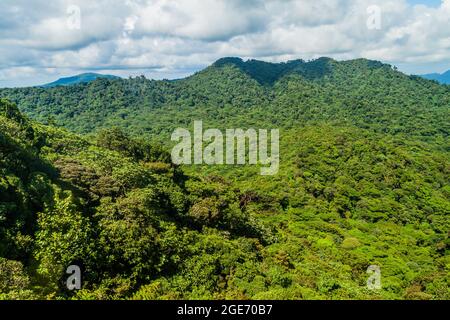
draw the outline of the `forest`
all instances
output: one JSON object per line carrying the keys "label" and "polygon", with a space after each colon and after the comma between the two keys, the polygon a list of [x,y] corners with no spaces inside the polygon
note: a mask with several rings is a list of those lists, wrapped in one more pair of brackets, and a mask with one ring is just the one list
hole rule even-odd
{"label": "forest", "polygon": [[[402,73],[389,65],[365,59],[337,61],[328,58],[273,63],[224,57],[202,71],[184,79],[155,81],[141,77],[126,79],[98,79],[93,82],[61,87],[0,89],[0,299],[402,299],[450,299],[450,148],[448,136],[450,127],[450,86]],[[261,176],[257,165],[174,165],[171,160],[171,133],[177,128],[192,128],[195,120],[202,120],[205,128],[280,129],[280,165],[278,175]],[[66,288],[66,267],[79,264],[83,275],[83,289],[71,291]],[[381,268],[381,290],[367,288],[368,269],[372,264]]]}

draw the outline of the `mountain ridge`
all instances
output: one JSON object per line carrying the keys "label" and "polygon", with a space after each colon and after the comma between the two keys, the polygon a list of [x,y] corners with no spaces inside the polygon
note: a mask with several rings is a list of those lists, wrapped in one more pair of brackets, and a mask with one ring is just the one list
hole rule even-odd
{"label": "mountain ridge", "polygon": [[219,59],[206,69],[213,67],[220,68],[229,65],[235,66],[256,80],[261,84],[266,85],[272,85],[277,81],[290,74],[298,74],[310,80],[319,79],[331,75],[334,67],[350,63],[354,63],[363,68],[373,69],[385,67],[392,68],[392,66],[375,60],[370,60],[362,58],[340,61],[327,57],[322,57],[308,61],[301,59],[290,60],[285,62],[280,62],[276,63],[253,59],[244,60],[238,57],[224,57]]}
{"label": "mountain ridge", "polygon": [[419,77],[403,74],[390,65],[378,61],[363,59],[337,61],[326,57],[310,61],[296,60],[283,63],[272,63],[254,60],[245,61],[239,58],[221,58],[208,67],[188,77],[176,81],[160,80],[149,80],[142,76],[128,79],[96,81],[87,84],[52,88],[30,88],[0,89],[0,96],[11,100],[17,104],[21,110],[36,120],[46,123],[49,119],[76,132],[87,133],[105,127],[117,126],[125,128],[138,135],[144,134],[153,137],[167,137],[174,128],[187,125],[194,120],[201,119],[213,126],[271,127],[275,124],[281,128],[321,121],[351,124],[363,128],[370,128],[378,132],[413,134],[427,140],[437,136],[447,137],[450,130],[445,120],[448,116],[450,101],[450,91],[448,87]]}
{"label": "mountain ridge", "polygon": [[[16,103],[0,99],[0,299],[193,299],[254,300],[305,299],[448,299],[450,231],[449,134],[450,87],[415,76],[408,76],[383,63],[362,59],[340,62],[325,58],[310,62],[298,61],[281,65],[232,59],[224,60],[182,80],[174,81],[149,80],[144,77],[116,80],[100,79],[87,84],[46,88],[0,89],[0,95]],[[191,128],[194,120],[202,120],[205,128],[251,128],[280,129],[280,169],[275,177],[260,176],[258,165],[188,165],[174,166],[170,160],[171,134],[175,128]],[[69,264],[84,267],[82,291],[67,292],[63,276]],[[366,289],[368,265],[383,269],[382,289],[375,291]],[[15,280],[10,287],[9,274]]]}
{"label": "mountain ridge", "polygon": [[67,86],[74,85],[82,83],[88,83],[100,78],[113,79],[120,79],[120,77],[112,75],[108,75],[95,73],[84,73],[76,75],[67,77],[65,77],[60,78],[54,82],[48,83],[37,87],[47,88],[50,88],[60,86]]}
{"label": "mountain ridge", "polygon": [[433,80],[437,81],[442,84],[450,84],[450,70],[447,71],[442,73],[434,73],[421,75],[421,77],[422,77],[429,80]]}

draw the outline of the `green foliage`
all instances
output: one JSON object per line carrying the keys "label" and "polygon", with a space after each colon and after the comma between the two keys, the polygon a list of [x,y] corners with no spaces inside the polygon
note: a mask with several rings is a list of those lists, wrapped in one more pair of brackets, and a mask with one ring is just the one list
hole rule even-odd
{"label": "green foliage", "polygon": [[[103,131],[90,142],[60,129],[43,126],[9,115],[0,117],[1,131],[0,222],[2,278],[0,282],[0,297],[4,299],[42,297],[56,297],[92,299],[105,299],[131,297],[137,289],[159,279],[169,278],[185,283],[169,286],[184,296],[188,296],[189,288],[193,287],[192,267],[205,273],[204,278],[213,277],[206,286],[194,295],[210,297],[212,291],[219,293],[219,277],[215,274],[216,268],[206,267],[210,261],[225,263],[226,252],[237,246],[237,242],[248,241],[259,243],[268,234],[239,207],[240,193],[223,180],[211,185],[209,178],[190,179],[170,163],[168,154],[162,147],[131,138],[118,129]],[[75,295],[65,289],[65,269],[73,263],[83,268],[83,290]],[[213,217],[191,214],[201,207],[202,200],[214,199],[216,207],[208,209],[218,213]],[[253,255],[251,247],[244,253],[239,253],[240,258],[232,259],[224,266],[223,276],[230,272],[235,264],[248,259]],[[34,132],[28,140],[21,135],[23,131]],[[204,225],[211,225],[210,231],[204,232]]]}
{"label": "green foliage", "polygon": [[325,121],[340,125],[351,125],[383,133],[402,134],[428,141],[441,142],[449,135],[450,87],[417,77],[409,77],[382,63],[363,59],[339,62],[326,58],[306,62],[299,60],[276,64],[252,60],[245,62],[238,58],[225,58],[190,77],[174,81],[154,81],[140,77],[124,80],[99,79],[88,84],[46,89],[38,88],[0,89],[0,96],[14,101],[22,110],[35,119],[45,122],[51,119],[60,125],[78,132],[85,133],[115,126],[123,128],[136,135],[144,134],[157,140],[167,140],[173,129],[190,125],[193,120],[202,119],[205,125],[216,128],[257,127],[261,128],[272,127],[295,128],[306,124]]}
{"label": "green foliage", "polygon": [[7,260],[3,258],[0,258],[0,300],[8,300],[19,299],[23,300],[36,298],[32,291],[29,289],[30,281],[28,275],[23,271],[23,266],[20,262],[16,261]]}

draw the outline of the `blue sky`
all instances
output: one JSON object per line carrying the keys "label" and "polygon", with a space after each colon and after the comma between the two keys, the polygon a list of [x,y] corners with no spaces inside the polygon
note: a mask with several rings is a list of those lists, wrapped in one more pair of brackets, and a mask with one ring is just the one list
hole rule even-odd
{"label": "blue sky", "polygon": [[441,2],[441,0],[408,0],[408,3],[412,5],[422,4],[428,6],[432,7],[436,7],[440,6]]}
{"label": "blue sky", "polygon": [[1,0],[0,8],[0,87],[27,86],[50,82],[60,77],[86,72],[108,73],[124,77],[142,75],[155,79],[183,77],[203,68],[223,56],[236,56],[276,62],[294,59],[311,59],[326,56],[341,60],[364,57],[396,65],[404,72],[418,74],[444,71],[450,69],[450,0],[310,0],[89,0]]}

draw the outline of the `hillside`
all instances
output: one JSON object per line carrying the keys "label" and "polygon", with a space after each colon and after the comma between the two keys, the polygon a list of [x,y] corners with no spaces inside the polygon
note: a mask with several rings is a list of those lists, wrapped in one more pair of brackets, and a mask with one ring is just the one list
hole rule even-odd
{"label": "hillside", "polygon": [[[132,79],[101,79],[68,87],[1,89],[0,96],[14,101],[0,100],[0,299],[352,299],[450,299],[450,222],[449,87],[418,77],[404,75],[388,65],[364,59],[340,62],[326,58],[307,62],[299,60],[278,64],[235,58],[224,58],[190,77],[174,81],[155,81],[140,77]],[[261,176],[257,166],[174,166],[170,160],[170,133],[179,126],[191,129],[193,120],[203,120],[204,127],[227,128],[280,128],[280,170],[276,176]],[[65,289],[65,270],[70,263],[82,266],[85,280],[82,291],[70,292]],[[369,265],[381,266],[382,290],[369,290],[366,285]]]}
{"label": "hillside", "polygon": [[[39,125],[22,116],[15,105],[0,99],[0,299],[65,297],[69,294],[60,279],[68,265],[74,264],[81,265],[85,274],[86,290],[79,293],[79,298],[109,298],[132,297],[140,287],[153,281],[177,276],[185,278],[186,286],[192,286],[191,273],[214,261],[223,265],[222,269],[204,269],[203,278],[196,273],[197,281],[204,281],[192,295],[210,297],[219,287],[219,277],[245,261],[253,263],[257,260],[259,240],[264,243],[271,233],[260,223],[251,219],[248,212],[239,207],[239,193],[230,189],[221,181],[190,179],[169,163],[170,156],[158,147],[128,137],[118,130],[104,131],[92,142],[63,130]],[[204,202],[217,197],[221,202],[215,217],[207,219],[202,213]],[[174,297],[187,294],[187,288],[172,293],[170,287],[162,295]],[[217,260],[224,255],[228,255],[228,261]]]}
{"label": "hillside", "polygon": [[94,73],[85,73],[69,77],[61,78],[53,82],[40,86],[40,87],[47,88],[62,86],[68,86],[83,83],[88,83],[100,78],[111,79],[119,79],[119,77],[111,75],[106,75]]}
{"label": "hillside", "polygon": [[340,62],[325,58],[307,62],[301,60],[278,64],[267,63],[253,60],[245,62],[238,58],[225,58],[193,76],[175,81],[160,81],[148,80],[143,77],[116,80],[100,79],[90,83],[61,88],[25,88],[0,90],[0,96],[15,102],[24,113],[41,122],[57,124],[80,133],[88,133],[104,127],[119,126],[133,133],[167,139],[174,128],[189,125],[193,120],[200,119],[209,126],[278,127],[288,128],[322,121],[345,125],[350,125],[385,133],[411,135],[423,140],[434,140],[448,137],[449,125],[450,88],[415,76],[407,76],[382,63],[363,59]]}
{"label": "hillside", "polygon": [[[0,101],[0,240],[0,299],[52,297],[90,299],[134,298],[143,299],[332,299],[373,299],[377,298],[448,299],[449,261],[448,248],[449,176],[448,155],[431,150],[426,145],[374,134],[363,129],[316,126],[286,132],[282,141],[283,160],[280,175],[271,178],[257,177],[252,166],[230,169],[219,176],[205,168],[202,174],[186,174],[168,163],[168,156],[160,147],[130,138],[118,129],[104,131],[89,140],[63,130],[34,123],[22,115],[13,104]],[[63,288],[64,269],[71,264],[82,265],[86,284],[75,296]],[[383,271],[383,290],[374,292],[365,288],[366,270],[369,264],[379,264]]]}

